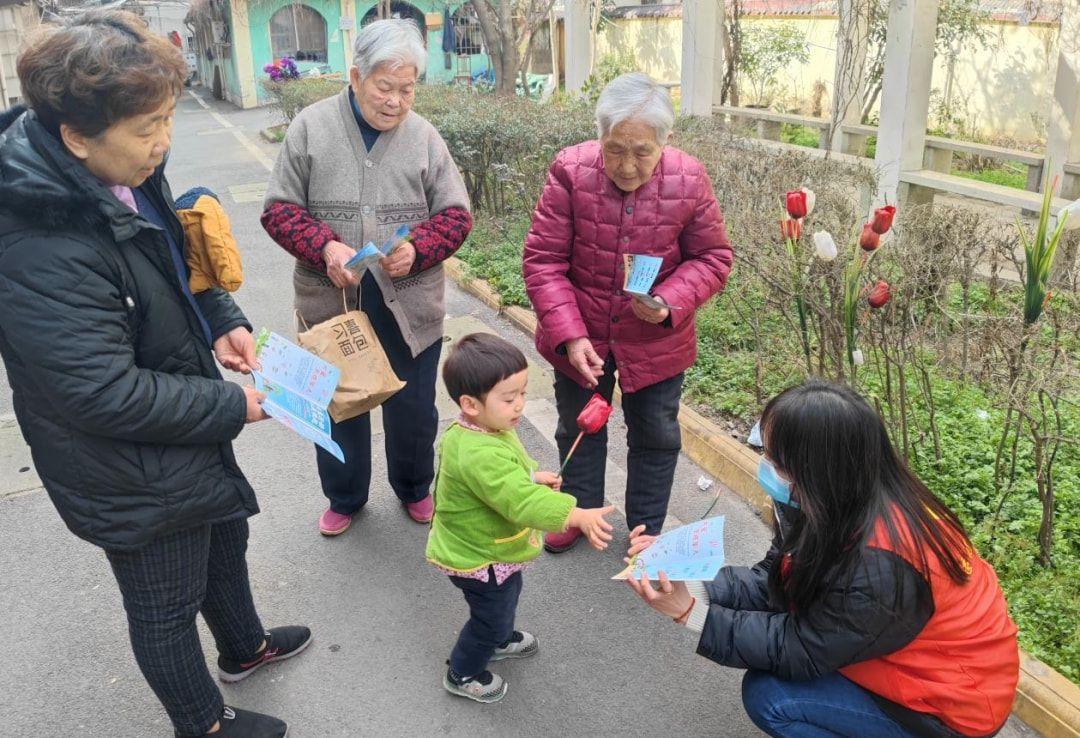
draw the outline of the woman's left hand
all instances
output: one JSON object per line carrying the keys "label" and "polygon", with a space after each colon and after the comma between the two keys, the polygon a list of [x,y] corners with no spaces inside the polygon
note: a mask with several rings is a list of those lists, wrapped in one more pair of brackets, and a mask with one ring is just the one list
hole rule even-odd
{"label": "woman's left hand", "polygon": [[380,260],[380,265],[389,277],[396,279],[409,275],[416,258],[415,246],[407,241],[402,243],[393,250],[390,255]]}
{"label": "woman's left hand", "polygon": [[[670,309],[666,307],[660,308],[651,308],[639,299],[635,297],[631,302],[632,309],[636,317],[643,321],[653,324],[657,324],[661,323],[667,319],[670,313]],[[660,300],[659,297],[654,299]]]}
{"label": "woman's left hand", "polygon": [[249,374],[253,368],[258,368],[259,364],[256,355],[255,341],[252,333],[243,327],[237,327],[217,339],[213,345],[214,352],[220,364],[227,369],[245,374]]}
{"label": "woman's left hand", "polygon": [[636,580],[631,576],[626,581],[632,590],[653,609],[674,619],[682,615],[690,609],[692,598],[683,581],[671,582],[664,573],[660,571],[659,580],[659,590],[655,589],[650,582],[646,574],[642,574],[640,581]]}

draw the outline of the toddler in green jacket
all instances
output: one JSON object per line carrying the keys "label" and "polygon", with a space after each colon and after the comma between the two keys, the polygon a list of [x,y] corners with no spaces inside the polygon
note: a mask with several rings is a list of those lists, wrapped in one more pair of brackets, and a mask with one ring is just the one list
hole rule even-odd
{"label": "toddler in green jacket", "polygon": [[515,612],[522,585],[522,569],[541,552],[542,532],[563,532],[569,525],[581,530],[596,550],[606,549],[612,527],[603,517],[614,508],[579,509],[573,496],[559,492],[561,478],[555,473],[537,471],[538,464],[528,456],[515,431],[523,415],[528,374],[526,357],[516,347],[495,335],[478,333],[462,337],[450,353],[442,370],[448,392],[462,412],[440,440],[435,495],[435,511],[426,551],[427,560],[449,575],[450,581],[462,591],[471,613],[450,656],[444,687],[453,694],[486,703],[499,701],[507,691],[505,680],[487,670],[488,661],[533,656],[539,649],[535,636],[514,629]]}

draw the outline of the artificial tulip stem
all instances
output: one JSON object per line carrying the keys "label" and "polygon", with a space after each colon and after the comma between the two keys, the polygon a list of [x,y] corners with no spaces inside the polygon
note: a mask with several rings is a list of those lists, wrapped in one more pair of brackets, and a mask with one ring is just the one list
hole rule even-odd
{"label": "artificial tulip stem", "polygon": [[570,460],[574,452],[582,440],[586,432],[581,431],[569,451],[561,467],[560,468],[558,476],[562,477],[566,467]]}

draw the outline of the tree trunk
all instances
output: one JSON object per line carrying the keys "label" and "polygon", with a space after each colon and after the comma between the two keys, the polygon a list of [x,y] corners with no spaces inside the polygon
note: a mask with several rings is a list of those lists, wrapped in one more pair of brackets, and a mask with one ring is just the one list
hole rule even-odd
{"label": "tree trunk", "polygon": [[721,104],[729,104],[733,106],[739,106],[740,99],[737,78],[741,52],[741,28],[739,18],[741,14],[740,0],[732,0],[730,17],[725,13],[724,21],[721,25],[722,41],[724,46],[725,68],[721,91]]}

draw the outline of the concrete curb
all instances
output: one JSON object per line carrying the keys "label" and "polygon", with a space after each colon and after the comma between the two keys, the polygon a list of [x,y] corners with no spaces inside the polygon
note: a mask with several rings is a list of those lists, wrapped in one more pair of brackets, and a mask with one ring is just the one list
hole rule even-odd
{"label": "concrete curb", "polygon": [[[682,430],[683,451],[696,463],[753,506],[766,521],[772,518],[771,502],[757,484],[758,454],[731,438],[711,421],[686,405],[681,404],[679,419]],[[1047,738],[1080,738],[1080,687],[1037,659],[1022,651],[1020,677],[1013,712],[1026,723]],[[515,306],[503,307],[498,294],[484,281],[470,277],[463,262],[453,256],[445,262],[445,271],[460,287],[502,314],[519,329],[531,335],[536,331],[537,319],[531,310]]]}

